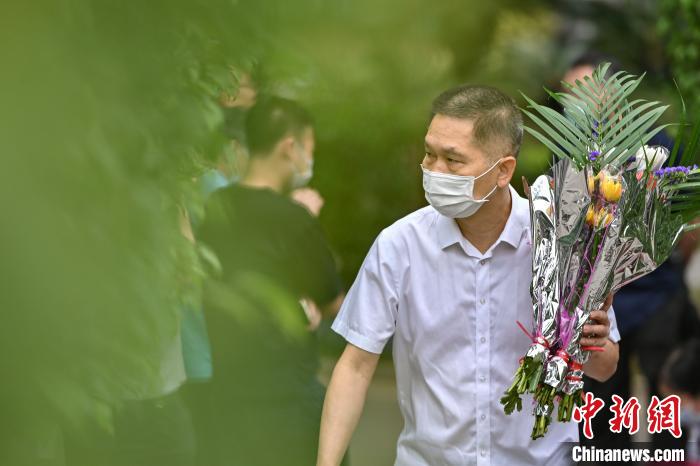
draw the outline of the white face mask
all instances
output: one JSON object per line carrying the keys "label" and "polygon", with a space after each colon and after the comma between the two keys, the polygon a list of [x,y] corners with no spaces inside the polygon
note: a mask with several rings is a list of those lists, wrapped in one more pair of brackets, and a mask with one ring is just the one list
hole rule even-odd
{"label": "white face mask", "polygon": [[423,173],[423,184],[426,200],[441,214],[450,218],[464,218],[472,216],[484,203],[488,202],[488,197],[496,191],[497,185],[481,200],[474,199],[473,191],[475,181],[488,173],[499,164],[500,160],[478,177],[455,175],[429,171],[421,165]]}
{"label": "white face mask", "polygon": [[292,181],[291,180],[292,189],[297,189],[305,186],[309,183],[313,176],[313,159],[300,144],[296,144],[300,147],[301,157],[307,161],[307,167],[305,171],[299,171],[295,165],[294,170]]}

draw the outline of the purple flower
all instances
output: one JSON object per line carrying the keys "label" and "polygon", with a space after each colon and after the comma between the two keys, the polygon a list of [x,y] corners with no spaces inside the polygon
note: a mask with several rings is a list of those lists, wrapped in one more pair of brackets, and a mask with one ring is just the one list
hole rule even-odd
{"label": "purple flower", "polygon": [[589,161],[593,162],[600,156],[600,152],[596,150],[592,150],[594,151],[590,151],[588,157]]}
{"label": "purple flower", "polygon": [[666,178],[672,184],[679,183],[685,181],[690,173],[690,171],[696,169],[697,165],[692,166],[694,167],[677,166],[667,167],[654,171],[654,175],[659,178]]}

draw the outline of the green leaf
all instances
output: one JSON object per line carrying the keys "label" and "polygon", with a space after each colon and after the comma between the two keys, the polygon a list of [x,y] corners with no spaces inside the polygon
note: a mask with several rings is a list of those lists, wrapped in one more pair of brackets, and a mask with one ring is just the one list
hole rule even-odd
{"label": "green leaf", "polygon": [[[603,114],[606,115],[612,112],[623,103],[626,98],[639,86],[644,76],[644,74],[636,79],[625,81],[624,84],[620,84],[620,88],[613,94],[607,97],[606,102],[602,109]],[[627,75],[625,79],[630,78],[634,77],[630,75]]]}
{"label": "green leaf", "polygon": [[568,139],[553,129],[551,125],[539,118],[533,113],[523,109],[523,113],[529,117],[532,121],[551,137],[553,142],[567,150],[570,154],[574,154],[578,152],[577,147],[572,144]]}
{"label": "green leaf", "polygon": [[659,104],[658,102],[649,102],[642,105],[637,105],[646,101],[643,99],[639,99],[629,103],[627,107],[612,118],[610,118],[600,130],[600,134],[606,135],[610,132],[614,133],[618,131],[618,128],[626,124],[638,114]]}
{"label": "green leaf", "polygon": [[562,104],[564,111],[564,116],[578,126],[580,130],[585,132],[588,138],[590,137],[591,125],[586,112],[582,106],[580,100],[567,94],[561,95],[562,99]]}
{"label": "green leaf", "polygon": [[700,188],[700,181],[696,182],[689,182],[681,183],[673,185],[668,185],[668,186],[664,188],[669,191],[673,190],[677,190],[691,188]]}
{"label": "green leaf", "polygon": [[599,117],[596,110],[595,103],[579,86],[569,84],[568,87],[572,94],[571,99],[572,100],[576,99],[575,105],[587,109],[589,113],[595,115],[596,120]]}
{"label": "green leaf", "polygon": [[699,228],[700,228],[700,223],[696,223],[694,224],[684,225],[683,228],[683,233],[693,231]]}
{"label": "green leaf", "polygon": [[688,145],[684,149],[682,158],[681,159],[681,164],[686,166],[691,164],[695,160],[698,144],[700,140],[700,119],[693,125],[693,129]]}
{"label": "green leaf", "polygon": [[584,152],[587,145],[588,138],[584,133],[560,114],[552,109],[548,107],[538,104],[526,96],[522,95],[530,105],[530,107],[538,111],[551,125],[556,127],[571,143],[576,145],[579,149],[583,148]]}
{"label": "green leaf", "polygon": [[673,148],[671,154],[669,158],[669,166],[675,166],[680,147],[685,131],[686,127],[687,111],[686,105],[679,87],[675,79],[673,79],[674,86],[675,86],[679,96],[681,104],[681,120],[679,124],[680,126],[679,132],[675,140]]}
{"label": "green leaf", "polygon": [[560,148],[554,144],[543,135],[536,130],[527,126],[523,129],[530,134],[538,140],[543,144],[561,159],[572,159],[572,157],[570,156]]}
{"label": "green leaf", "polygon": [[632,122],[617,134],[614,139],[606,142],[606,147],[615,147],[619,150],[627,149],[631,142],[635,142],[640,139],[639,135],[650,128],[658,119],[669,106],[661,106],[663,107],[658,107],[641,116]]}
{"label": "green leaf", "polygon": [[[624,156],[626,161],[626,158],[634,154],[655,135],[670,125],[668,124],[660,126],[649,132],[647,132],[651,124],[641,129],[632,137],[628,140],[632,143],[628,145],[623,144],[619,147],[626,147],[626,149],[616,150],[612,153],[610,159],[613,160],[609,163],[613,163],[619,166],[624,153],[626,150],[631,155],[627,156]],[[635,142],[635,136],[637,139]]]}
{"label": "green leaf", "polygon": [[603,104],[599,97],[591,93],[589,89],[585,86],[583,84],[580,80],[576,80],[575,84],[570,90],[579,97],[582,101],[586,103],[590,111],[594,116],[595,119],[599,121],[603,118],[600,110],[603,108]]}
{"label": "green leaf", "polygon": [[[587,145],[591,137],[590,127],[584,117],[581,122],[585,122],[584,129],[580,127],[582,125],[577,126],[578,121],[573,122],[560,113],[546,106],[538,106],[551,118],[555,119],[565,125],[572,133],[575,137]],[[546,89],[545,89],[553,98],[556,94]],[[527,96],[523,96],[527,99]],[[562,105],[565,105],[561,102]]]}
{"label": "green leaf", "polygon": [[[598,82],[602,84],[603,83],[605,79],[605,75],[612,63],[606,62],[597,67],[593,74],[594,79]],[[615,74],[619,74],[621,72],[619,72]],[[613,78],[608,78],[608,80],[609,80]],[[615,76],[614,74],[613,77]]]}

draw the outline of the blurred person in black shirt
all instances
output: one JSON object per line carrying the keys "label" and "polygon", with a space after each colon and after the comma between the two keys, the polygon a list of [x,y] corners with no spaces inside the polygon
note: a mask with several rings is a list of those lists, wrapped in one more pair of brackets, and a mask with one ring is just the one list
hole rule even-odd
{"label": "blurred person in black shirt", "polygon": [[334,315],[340,306],[342,290],[334,259],[316,219],[303,207],[289,199],[288,192],[307,184],[312,175],[314,136],[311,118],[297,103],[277,97],[261,98],[247,113],[245,129],[250,159],[246,173],[240,182],[215,192],[207,203],[205,220],[197,236],[218,255],[222,272],[205,283],[204,304],[207,326],[212,348],[213,377],[208,387],[207,419],[200,443],[200,464],[208,466],[238,464],[251,466],[281,464],[292,466],[314,464],[317,447],[318,431],[325,388],[317,381],[318,361],[317,341],[311,331],[317,325],[319,313]]}
{"label": "blurred person in black shirt", "polygon": [[666,361],[661,371],[660,386],[663,397],[674,394],[680,396],[681,406],[680,410],[682,430],[682,441],[686,452],[684,465],[700,465],[700,376],[700,335],[697,335],[673,351]]}

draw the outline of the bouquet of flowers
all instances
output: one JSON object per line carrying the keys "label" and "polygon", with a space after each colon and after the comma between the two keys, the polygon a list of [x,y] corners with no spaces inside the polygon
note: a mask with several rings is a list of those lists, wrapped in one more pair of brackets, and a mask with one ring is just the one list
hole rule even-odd
{"label": "bouquet of flowers", "polygon": [[551,421],[555,400],[559,403],[558,421],[570,421],[574,407],[582,403],[583,365],[595,347],[580,347],[582,330],[592,311],[600,308],[606,297],[628,283],[652,271],[667,259],[681,233],[697,226],[688,224],[700,211],[700,171],[697,166],[690,167],[700,136],[700,125],[694,126],[681,158],[679,148],[686,125],[683,121],[673,150],[645,145],[651,138],[668,125],[654,126],[667,107],[655,102],[628,99],[644,78],[620,72],[608,76],[609,64],[599,66],[591,76],[568,86],[568,93],[547,92],[563,107],[563,115],[524,96],[530,109],[523,112],[539,127],[525,129],[560,158],[548,174],[538,177],[531,187],[527,187],[532,225],[532,256],[533,342],[522,359],[513,381],[501,400],[507,415],[522,408],[521,394],[533,393],[535,423],[532,434],[533,439],[544,436]]}

